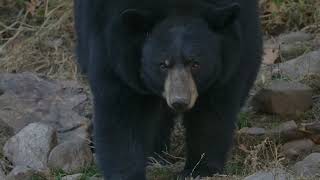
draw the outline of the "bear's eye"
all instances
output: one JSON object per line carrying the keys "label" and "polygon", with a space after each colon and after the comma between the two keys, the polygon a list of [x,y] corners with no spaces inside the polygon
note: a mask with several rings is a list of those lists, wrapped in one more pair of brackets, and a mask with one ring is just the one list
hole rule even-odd
{"label": "bear's eye", "polygon": [[166,71],[168,69],[170,64],[169,61],[165,60],[167,61],[163,61],[165,62],[160,63],[160,68],[162,71]]}
{"label": "bear's eye", "polygon": [[168,68],[168,66],[164,63],[160,63],[160,68],[162,71],[166,71]]}
{"label": "bear's eye", "polygon": [[194,70],[198,70],[200,67],[200,63],[197,61],[192,61],[191,66],[192,69]]}

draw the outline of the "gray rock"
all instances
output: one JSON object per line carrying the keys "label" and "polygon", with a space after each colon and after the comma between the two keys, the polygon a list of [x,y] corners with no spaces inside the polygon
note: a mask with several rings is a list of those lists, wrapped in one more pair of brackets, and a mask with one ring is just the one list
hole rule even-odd
{"label": "gray rock", "polygon": [[306,177],[311,177],[320,175],[320,153],[313,153],[311,154],[301,161],[297,162],[293,167],[293,171],[299,176]]}
{"label": "gray rock", "polygon": [[282,34],[278,37],[278,41],[283,44],[291,44],[297,42],[309,41],[313,39],[313,38],[312,34],[311,34],[304,32],[299,31],[297,32],[292,32],[284,34]]}
{"label": "gray rock", "polygon": [[296,121],[291,120],[293,121],[287,121],[282,123],[268,131],[270,133],[278,135],[287,134],[287,132],[293,131],[297,130],[298,126],[295,122]]}
{"label": "gray rock", "polygon": [[[281,34],[278,38],[274,39],[265,40],[264,43],[264,47],[265,53],[263,62],[271,62],[272,65],[275,61],[279,62],[280,60],[285,61],[295,58],[313,49],[313,45],[312,41],[313,37],[312,35],[304,32],[290,32],[292,33]],[[270,63],[266,63],[266,64],[270,64]]]}
{"label": "gray rock", "polygon": [[7,176],[5,179],[6,180],[33,180],[35,176],[44,176],[45,172],[37,171],[28,167],[24,166],[16,166]]}
{"label": "gray rock", "polygon": [[1,120],[8,124],[16,133],[18,131],[30,123],[35,122],[43,122],[50,123],[54,128],[63,129],[72,128],[89,122],[87,118],[83,116],[83,112],[87,112],[86,108],[90,105],[90,99],[84,88],[74,81],[57,81],[49,80],[31,73],[11,74],[4,73],[0,75],[0,87],[2,94],[0,97],[0,114]]}
{"label": "gray rock", "polygon": [[70,175],[62,177],[61,180],[80,180],[83,174],[79,173],[79,174]]}
{"label": "gray rock", "polygon": [[279,80],[270,82],[272,83],[267,87],[263,88],[255,94],[251,101],[252,105],[255,110],[268,113],[272,113],[282,115],[295,115],[298,113],[304,112],[312,107],[312,89],[307,86],[297,82],[291,82]]}
{"label": "gray rock", "polygon": [[74,140],[76,141],[65,142],[55,147],[51,152],[49,156],[48,163],[49,167],[53,169],[61,169],[65,171],[65,172],[74,173],[78,173],[85,168],[91,165],[93,160],[93,155],[87,142],[88,141],[82,140]]}
{"label": "gray rock", "polygon": [[282,60],[286,61],[297,57],[306,53],[311,50],[311,43],[307,43],[297,42],[296,43],[284,44],[280,45],[279,53],[282,59]]}
{"label": "gray rock", "polygon": [[284,122],[273,128],[267,131],[267,136],[271,137],[285,141],[299,139],[300,139],[306,136],[304,134],[298,130],[298,127],[295,121],[286,121],[288,122]]}
{"label": "gray rock", "polygon": [[307,154],[308,153],[312,152],[312,150],[315,144],[309,139],[300,139],[302,140],[297,140],[288,142],[283,145],[282,150],[283,154],[289,159],[291,160],[295,160],[296,158],[301,157]]}
{"label": "gray rock", "polygon": [[267,131],[263,128],[254,127],[248,128],[249,127],[245,127],[239,130],[239,134],[247,135],[256,136],[264,135],[266,132]]}
{"label": "gray rock", "polygon": [[267,171],[260,171],[249,176],[244,179],[245,180],[294,180],[294,178],[290,174],[283,170],[278,168],[274,168],[274,169]]}
{"label": "gray rock", "polygon": [[5,145],[3,149],[4,154],[15,166],[19,165],[23,166],[27,166],[31,168],[36,170],[43,169],[47,169],[47,161],[49,153],[53,147],[57,144],[56,139],[56,131],[51,127],[45,124],[39,123],[31,123],[20,131],[20,132],[8,140]]}
{"label": "gray rock", "polygon": [[292,60],[281,63],[277,65],[281,73],[292,80],[296,80],[298,81],[303,79],[307,76],[314,75],[320,75],[320,50],[316,50],[318,51],[313,51]]}

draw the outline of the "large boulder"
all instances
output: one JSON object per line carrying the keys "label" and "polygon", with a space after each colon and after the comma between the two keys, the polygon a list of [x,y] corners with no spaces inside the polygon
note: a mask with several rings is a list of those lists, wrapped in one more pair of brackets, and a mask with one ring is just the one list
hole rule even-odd
{"label": "large boulder", "polygon": [[88,134],[88,129],[92,115],[91,97],[87,88],[74,81],[58,81],[50,80],[34,74],[28,73],[16,74],[4,73],[0,75],[0,124],[8,126],[11,133],[16,133],[29,124],[35,122],[41,122],[49,124],[54,128],[57,129],[58,135],[58,142],[61,143],[70,139],[81,138],[87,138],[91,135]]}
{"label": "large boulder", "polygon": [[293,115],[298,114],[307,110],[311,108],[313,103],[312,98],[312,89],[306,85],[296,82],[292,82],[281,80],[276,80],[271,82],[269,86],[265,87],[258,91],[252,99],[252,104],[255,110],[263,112],[284,115]]}
{"label": "large boulder", "polygon": [[47,169],[48,156],[52,148],[56,146],[57,142],[56,131],[50,126],[45,124],[39,123],[32,123],[24,128],[17,134],[9,139],[6,143],[3,149],[4,155],[11,161],[14,166],[26,166],[31,168],[35,170],[42,170]]}
{"label": "large boulder", "polygon": [[48,163],[49,167],[53,169],[61,169],[69,173],[78,173],[82,170],[88,167],[92,164],[93,159],[93,155],[87,141],[85,140],[79,140],[81,139],[62,143],[55,147],[51,152],[49,156]]}

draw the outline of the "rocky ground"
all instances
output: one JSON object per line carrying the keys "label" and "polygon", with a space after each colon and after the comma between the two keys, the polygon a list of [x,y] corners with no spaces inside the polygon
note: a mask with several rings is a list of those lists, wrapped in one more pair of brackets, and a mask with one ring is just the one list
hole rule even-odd
{"label": "rocky ground", "polygon": [[90,145],[90,134],[89,123],[92,116],[90,106],[90,99],[86,89],[74,81],[53,81],[31,73],[13,74],[4,73],[0,75],[0,87],[1,91],[0,100],[0,118],[2,126],[0,130],[4,144],[2,144],[2,154],[5,158],[2,164],[3,174],[7,174],[6,179],[28,179],[36,174],[47,177],[51,174],[50,170],[61,170],[66,173],[82,172],[85,169],[92,166],[93,160],[93,155]]}

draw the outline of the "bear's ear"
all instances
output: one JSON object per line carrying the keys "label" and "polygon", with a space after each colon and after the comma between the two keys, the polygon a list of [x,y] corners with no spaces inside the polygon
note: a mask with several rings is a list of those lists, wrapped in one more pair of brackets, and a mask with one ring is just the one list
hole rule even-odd
{"label": "bear's ear", "polygon": [[151,29],[153,25],[152,20],[152,14],[146,11],[135,9],[126,9],[120,14],[121,21],[126,27],[128,31],[134,33],[147,32]]}
{"label": "bear's ear", "polygon": [[206,14],[206,20],[208,21],[209,25],[215,29],[220,29],[225,27],[231,24],[238,18],[240,11],[240,5],[237,3],[232,3],[232,4],[222,7],[211,7]]}

